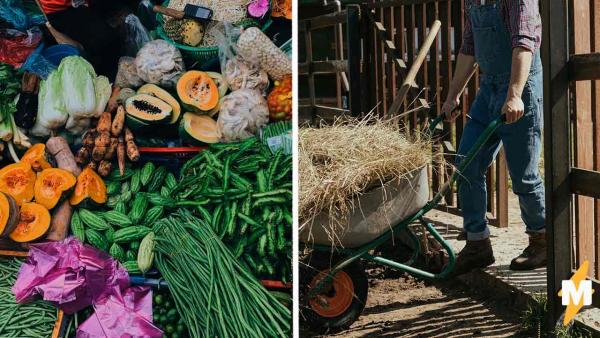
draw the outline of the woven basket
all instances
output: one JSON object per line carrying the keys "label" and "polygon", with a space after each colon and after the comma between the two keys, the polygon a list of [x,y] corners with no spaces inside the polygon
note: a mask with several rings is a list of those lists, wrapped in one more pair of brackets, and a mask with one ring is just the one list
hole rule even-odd
{"label": "woven basket", "polygon": [[[201,64],[214,58],[218,57],[218,46],[200,47],[194,47],[178,43],[169,38],[163,28],[164,20],[162,14],[157,13],[156,17],[158,22],[157,33],[159,37],[176,47],[182,52],[183,56],[191,61],[201,63]],[[272,23],[272,19],[269,17],[260,29],[264,32]],[[169,6],[169,0],[166,0],[163,4],[164,8]]]}

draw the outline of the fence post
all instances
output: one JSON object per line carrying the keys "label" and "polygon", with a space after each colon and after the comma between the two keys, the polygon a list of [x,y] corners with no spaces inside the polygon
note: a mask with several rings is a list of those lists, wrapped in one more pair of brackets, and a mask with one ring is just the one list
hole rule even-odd
{"label": "fence post", "polygon": [[349,109],[352,116],[358,116],[362,114],[361,109],[361,81],[360,68],[361,50],[360,27],[359,20],[360,10],[358,5],[348,5],[347,9],[346,28],[346,40],[348,51],[348,69],[350,88],[349,95]]}
{"label": "fence post", "polygon": [[549,330],[553,329],[562,312],[561,300],[558,296],[558,292],[561,287],[561,281],[570,277],[571,269],[571,245],[572,241],[571,232],[572,223],[571,216],[571,195],[569,181],[571,152],[570,141],[570,132],[568,78],[567,66],[569,53],[567,2],[560,0],[540,1],[543,26],[543,36],[552,38],[543,39],[542,51],[544,72],[544,150],[546,203],[547,247],[548,266],[547,274],[548,310],[547,322]]}

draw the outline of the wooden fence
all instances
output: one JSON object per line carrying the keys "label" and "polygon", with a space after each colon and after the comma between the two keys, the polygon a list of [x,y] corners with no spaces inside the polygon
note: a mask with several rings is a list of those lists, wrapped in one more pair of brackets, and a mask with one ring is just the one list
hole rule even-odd
{"label": "wooden fence", "polygon": [[[408,69],[413,63],[434,22],[440,19],[442,26],[419,71],[413,85],[401,106],[401,122],[409,131],[420,130],[429,118],[437,115],[446,96],[455,62],[462,41],[464,1],[437,0],[383,0],[359,6],[350,5],[343,9],[332,6],[300,6],[299,48],[300,52],[300,121],[312,123],[321,118],[328,119],[340,114],[364,115],[372,110],[385,117],[404,80]],[[452,123],[446,123],[444,127],[445,132],[435,147],[435,152],[444,156],[447,164],[432,169],[432,190],[437,191],[451,173],[456,150],[466,121],[466,115],[477,91],[479,79],[475,73],[462,97],[462,116]],[[503,227],[508,226],[508,180],[504,154],[502,150],[488,172],[488,217],[492,225]],[[455,192],[446,195],[442,210],[461,214]],[[335,93],[327,95],[329,85],[318,88],[319,80],[314,80],[335,74]],[[331,39],[331,44],[319,44],[314,32],[317,26],[321,29],[330,29],[329,36],[324,32],[320,39]],[[358,13],[357,26],[347,25],[349,12]],[[354,74],[358,63],[359,75]],[[322,50],[324,46],[329,47],[329,52]],[[321,58],[316,56],[317,52],[321,54]],[[411,111],[403,115],[402,111]]]}
{"label": "wooden fence", "polygon": [[573,272],[586,260],[590,262],[588,273],[594,284],[593,305],[600,308],[600,216],[600,0],[548,0],[541,2],[544,36],[542,54],[544,66],[545,157],[547,220],[550,241],[548,249],[548,288],[550,312],[550,325],[554,324],[564,309],[557,294],[563,280],[569,279]]}

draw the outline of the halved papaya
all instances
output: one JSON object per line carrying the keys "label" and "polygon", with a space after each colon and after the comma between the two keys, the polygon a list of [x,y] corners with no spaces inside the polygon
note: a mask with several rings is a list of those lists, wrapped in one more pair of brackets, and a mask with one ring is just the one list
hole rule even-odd
{"label": "halved papaya", "polygon": [[173,108],[166,102],[154,96],[147,94],[136,94],[126,100],[125,109],[127,114],[146,123],[153,124],[167,123],[171,119]]}
{"label": "halved papaya", "polygon": [[5,237],[13,231],[19,220],[19,208],[15,200],[10,195],[0,192],[0,237]]}
{"label": "halved papaya", "polygon": [[64,193],[72,189],[76,182],[75,176],[71,173],[63,169],[55,168],[44,169],[41,173],[39,173],[35,183],[35,190],[34,194],[36,202],[42,205],[48,209],[51,209],[55,207],[61,199]]}
{"label": "halved papaya", "polygon": [[180,123],[179,130],[180,137],[186,142],[190,144],[197,145],[216,143],[220,142],[221,133],[216,121],[207,115],[200,115],[188,112],[184,114]]}
{"label": "halved papaya", "polygon": [[20,161],[21,162],[27,163],[31,165],[32,170],[38,172],[53,166],[48,162],[46,154],[46,148],[44,143],[38,143],[29,148],[22,157]]}
{"label": "halved papaya", "polygon": [[49,211],[43,205],[33,202],[21,204],[19,221],[14,230],[8,235],[14,242],[30,242],[40,238],[46,234],[49,229],[51,221],[51,217]]}
{"label": "halved papaya", "polygon": [[206,113],[215,107],[218,103],[220,97],[218,88],[214,80],[205,72],[195,70],[191,70],[183,74],[177,82],[177,94],[184,107],[188,110],[199,113]]}
{"label": "halved papaya", "polygon": [[104,204],[107,199],[107,191],[105,183],[102,179],[94,170],[86,166],[77,178],[77,182],[69,200],[71,205],[78,205],[90,200],[97,204]]}
{"label": "halved papaya", "polygon": [[181,107],[179,103],[170,93],[154,84],[148,83],[139,88],[137,92],[139,94],[148,94],[156,97],[160,99],[168,104],[172,107],[172,112],[170,120],[168,123],[171,124],[178,122],[181,114]]}
{"label": "halved papaya", "polygon": [[30,165],[27,163],[20,162],[5,166],[4,168],[0,169],[0,191],[8,194],[13,197],[18,205],[21,205],[32,200],[34,196],[34,188],[36,176]]}

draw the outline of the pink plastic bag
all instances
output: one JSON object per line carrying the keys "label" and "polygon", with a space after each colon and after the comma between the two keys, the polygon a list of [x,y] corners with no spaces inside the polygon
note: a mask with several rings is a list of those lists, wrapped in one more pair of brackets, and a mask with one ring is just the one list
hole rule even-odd
{"label": "pink plastic bag", "polygon": [[152,294],[150,288],[140,287],[130,287],[129,277],[125,268],[106,253],[81,243],[73,236],[59,242],[49,242],[31,245],[28,258],[22,265],[12,290],[18,303],[23,303],[31,300],[39,295],[45,300],[53,302],[68,315],[91,305],[94,305],[95,313],[79,327],[78,337],[106,337],[161,337],[163,332],[152,324]]}

